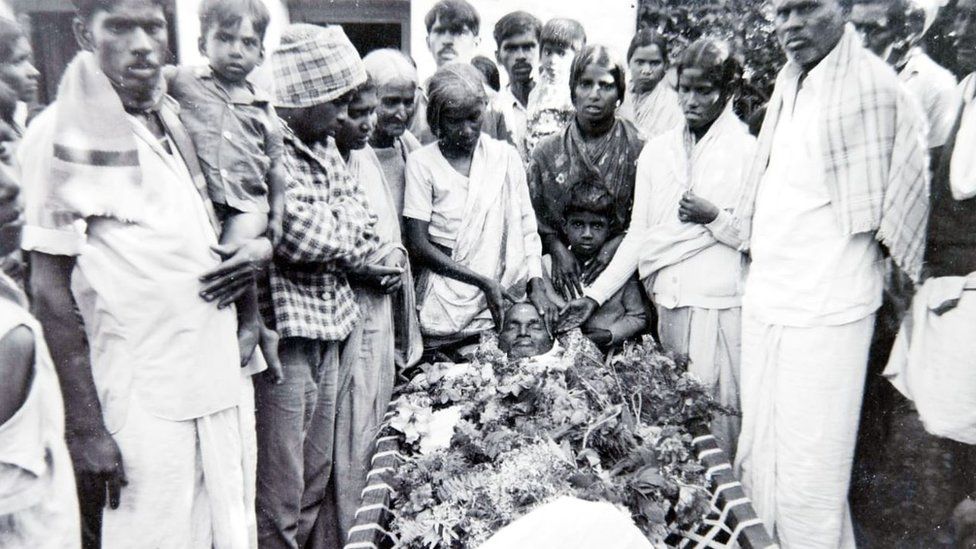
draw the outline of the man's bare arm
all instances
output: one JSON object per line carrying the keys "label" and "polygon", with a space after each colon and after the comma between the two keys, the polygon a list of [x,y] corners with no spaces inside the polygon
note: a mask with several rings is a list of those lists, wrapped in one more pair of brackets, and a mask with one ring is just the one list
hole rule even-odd
{"label": "man's bare arm", "polygon": [[65,404],[66,438],[76,473],[95,476],[105,482],[109,497],[109,506],[118,508],[121,488],[125,483],[121,454],[116,443],[105,427],[91,368],[87,338],[70,289],[71,274],[75,265],[75,257],[50,255],[34,251],[30,253],[31,268],[30,287],[34,299],[35,315],[41,323],[59,379]]}

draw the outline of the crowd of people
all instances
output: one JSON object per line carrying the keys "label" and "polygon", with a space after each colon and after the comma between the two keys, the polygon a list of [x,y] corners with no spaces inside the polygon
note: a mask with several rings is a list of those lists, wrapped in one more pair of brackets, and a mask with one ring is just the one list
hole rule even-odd
{"label": "crowd of people", "polygon": [[[976,212],[976,0],[953,0],[938,13],[905,0],[773,0],[771,17],[787,60],[753,132],[735,103],[745,80],[741,55],[724,39],[700,38],[678,50],[654,18],[641,19],[625,58],[587,39],[583,23],[563,17],[543,22],[525,10],[508,13],[493,27],[496,60],[474,55],[482,28],[477,8],[465,0],[441,0],[426,14],[427,44],[438,70],[422,80],[411,57],[391,48],[359,54],[340,26],[287,25],[273,50],[263,46],[271,16],[261,0],[201,0],[199,10],[203,66],[169,66],[165,0],[75,0],[78,53],[63,72],[55,100],[24,126],[15,105],[34,101],[38,80],[28,37],[16,23],[0,20],[0,486],[0,547],[338,548],[353,528],[373,448],[399,373],[426,361],[463,361],[486,334],[498,332],[500,346],[515,360],[549,351],[555,334],[578,328],[605,352],[651,333],[665,350],[690,356],[690,371],[737,414],[716,418],[711,427],[768,530],[783,547],[950,547],[976,532],[976,340],[966,337],[976,317]],[[898,480],[920,517],[899,529],[853,522],[848,497],[860,429],[883,433],[862,453],[885,453],[887,416],[879,401],[921,425],[908,446],[939,449],[947,482],[930,486],[927,471],[902,468]],[[955,76],[924,51],[939,18],[951,21]],[[270,65],[274,89],[264,90],[248,77],[262,62]],[[895,397],[874,398],[881,384]]]}

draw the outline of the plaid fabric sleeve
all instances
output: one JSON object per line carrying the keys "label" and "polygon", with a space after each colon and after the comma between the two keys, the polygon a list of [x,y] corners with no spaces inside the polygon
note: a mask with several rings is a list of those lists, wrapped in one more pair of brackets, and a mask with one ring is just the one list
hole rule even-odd
{"label": "plaid fabric sleeve", "polygon": [[341,195],[351,202],[356,204],[365,214],[366,218],[362,230],[358,232],[356,241],[350,254],[339,259],[345,266],[354,269],[365,265],[371,257],[375,255],[382,244],[375,230],[377,218],[366,194],[356,178],[352,177],[345,162],[331,141],[324,154],[327,160],[333,177],[331,185],[333,195]]}
{"label": "plaid fabric sleeve", "polygon": [[[354,265],[372,252],[378,241],[373,232],[375,219],[367,208],[359,190],[354,184],[351,189],[331,188],[324,182],[316,182],[323,176],[321,166],[298,159],[286,149],[285,165],[289,173],[285,190],[282,240],[275,251],[279,258],[292,263],[305,264],[344,263]],[[335,176],[326,174],[331,181]]]}

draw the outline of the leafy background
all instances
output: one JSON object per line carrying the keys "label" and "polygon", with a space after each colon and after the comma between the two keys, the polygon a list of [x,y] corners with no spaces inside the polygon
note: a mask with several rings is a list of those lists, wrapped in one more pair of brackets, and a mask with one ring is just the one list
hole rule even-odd
{"label": "leafy background", "polygon": [[761,113],[761,107],[765,105],[772,90],[776,75],[785,62],[785,58],[776,40],[771,11],[766,0],[641,0],[638,7],[638,27],[648,25],[658,30],[668,38],[671,59],[675,61],[688,44],[701,37],[713,37],[726,40],[733,46],[744,66],[744,79],[741,97],[736,105],[737,112],[747,121]]}

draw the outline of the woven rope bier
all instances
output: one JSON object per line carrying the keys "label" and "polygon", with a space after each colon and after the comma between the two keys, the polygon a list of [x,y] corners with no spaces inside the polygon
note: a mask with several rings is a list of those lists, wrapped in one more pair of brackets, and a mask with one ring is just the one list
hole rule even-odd
{"label": "woven rope bier", "polygon": [[[778,545],[773,542],[733,473],[728,457],[719,447],[714,437],[705,426],[694,429],[693,446],[701,463],[705,466],[711,494],[711,511],[704,519],[696,532],[685,532],[675,546],[681,549],[778,549]],[[400,439],[389,427],[377,439],[360,507],[357,511],[355,524],[350,530],[344,549],[380,549],[394,546],[386,528],[392,516],[390,508],[393,497],[392,478],[402,459],[399,451]],[[395,400],[388,408],[385,420],[394,417]]]}
{"label": "woven rope bier", "polygon": [[702,520],[702,524],[695,532],[683,532],[683,539],[676,545],[680,549],[722,549],[740,547],[744,549],[778,549],[778,545],[772,540],[755,511],[741,484],[735,476],[728,458],[706,426],[702,425],[694,429],[693,445],[699,460],[705,468],[711,495],[711,512]]}

